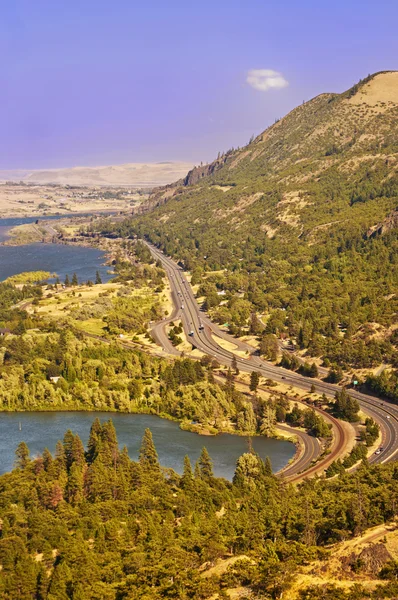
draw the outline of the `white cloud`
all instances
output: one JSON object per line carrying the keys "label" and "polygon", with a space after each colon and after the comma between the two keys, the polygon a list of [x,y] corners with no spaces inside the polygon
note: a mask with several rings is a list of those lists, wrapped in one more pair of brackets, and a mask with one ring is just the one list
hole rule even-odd
{"label": "white cloud", "polygon": [[251,69],[248,73],[246,81],[250,86],[257,90],[264,91],[271,89],[278,89],[283,88],[289,85],[287,81],[282,74],[276,71],[268,69]]}

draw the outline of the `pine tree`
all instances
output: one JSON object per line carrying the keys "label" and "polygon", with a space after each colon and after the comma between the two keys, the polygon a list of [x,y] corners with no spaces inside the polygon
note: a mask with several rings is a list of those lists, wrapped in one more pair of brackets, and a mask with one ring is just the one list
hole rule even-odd
{"label": "pine tree", "polygon": [[201,478],[201,473],[199,464],[199,460],[197,460],[195,464],[194,473],[194,479],[197,480]]}
{"label": "pine tree", "polygon": [[102,284],[102,279],[99,271],[98,270],[96,271],[95,284]]}
{"label": "pine tree", "polygon": [[76,273],[73,273],[72,280],[72,286],[78,286],[78,281]]}
{"label": "pine tree", "polygon": [[70,280],[68,274],[66,274],[65,281],[65,283],[64,281],[66,287],[69,287],[70,285]]}
{"label": "pine tree", "polygon": [[139,453],[139,462],[141,466],[147,469],[159,469],[159,465],[157,452],[154,444],[151,431],[147,428],[144,433]]}
{"label": "pine tree", "polygon": [[252,392],[256,392],[257,389],[259,384],[260,379],[260,375],[258,372],[254,371],[252,371],[250,377],[250,389]]}
{"label": "pine tree", "polygon": [[53,459],[51,454],[47,447],[45,448],[42,454],[43,464],[45,470],[48,471],[49,471],[53,462]]}
{"label": "pine tree", "polygon": [[309,377],[317,378],[318,376],[318,369],[315,363],[312,363],[310,369],[309,373]]}
{"label": "pine tree", "polygon": [[74,435],[69,428],[64,435],[63,442],[64,449],[66,462],[66,468],[69,470],[72,464],[73,460],[73,451]]}
{"label": "pine tree", "polygon": [[206,448],[204,446],[199,457],[198,465],[199,463],[200,474],[202,479],[208,480],[213,477],[212,461]]}
{"label": "pine tree", "polygon": [[75,463],[80,467],[82,467],[85,463],[85,453],[83,444],[79,436],[76,434],[74,437],[72,445],[72,464]]}
{"label": "pine tree", "polygon": [[70,596],[68,593],[68,585],[71,579],[71,575],[70,570],[63,560],[55,568],[52,574],[47,598],[50,600],[69,600]]}
{"label": "pine tree", "polygon": [[88,463],[91,464],[95,459],[98,454],[101,445],[102,431],[102,427],[98,416],[94,421],[91,427],[90,432],[87,448],[86,458]]}
{"label": "pine tree", "polygon": [[101,439],[102,441],[100,449],[99,454],[104,465],[115,468],[119,453],[118,448],[118,443],[114,426],[111,419],[102,426]]}
{"label": "pine tree", "polygon": [[15,454],[15,460],[14,464],[15,468],[25,469],[29,463],[29,459],[30,453],[28,446],[25,442],[21,442],[17,447]]}
{"label": "pine tree", "polygon": [[184,458],[184,465],[183,474],[181,480],[181,486],[185,489],[189,488],[192,484],[193,480],[193,476],[191,464],[188,454]]}
{"label": "pine tree", "polygon": [[271,462],[268,455],[263,463],[264,467],[263,466],[263,471],[266,476],[272,476],[272,467]]}
{"label": "pine tree", "polygon": [[82,467],[75,462],[73,462],[69,471],[67,484],[66,489],[66,493],[68,501],[73,505],[77,504],[83,500],[83,486],[84,480]]}
{"label": "pine tree", "polygon": [[35,595],[36,600],[46,600],[47,596],[48,586],[48,580],[45,568],[41,562],[39,565],[39,570],[37,578],[36,597]]}
{"label": "pine tree", "polygon": [[231,365],[232,370],[236,373],[234,374],[237,375],[239,374],[239,370],[237,360],[235,353],[232,358]]}

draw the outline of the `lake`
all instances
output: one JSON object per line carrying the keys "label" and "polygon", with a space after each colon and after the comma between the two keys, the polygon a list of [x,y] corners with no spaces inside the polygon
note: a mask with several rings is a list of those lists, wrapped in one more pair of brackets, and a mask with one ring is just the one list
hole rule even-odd
{"label": "lake", "polygon": [[[27,443],[33,457],[47,447],[53,454],[57,440],[62,439],[66,429],[71,429],[73,433],[78,433],[85,445],[87,443],[90,427],[95,418],[99,417],[102,422],[111,418],[115,426],[120,448],[126,445],[131,458],[136,460],[145,428],[150,428],[162,466],[173,468],[177,473],[182,473],[184,456],[188,455],[194,465],[202,449],[205,445],[213,461],[215,475],[232,480],[237,458],[247,450],[247,438],[226,434],[215,436],[201,436],[180,429],[178,423],[166,420],[153,415],[112,413],[74,412],[27,412],[23,413],[0,413],[0,474],[12,469],[16,447],[22,440]],[[291,442],[254,436],[252,443],[254,450],[264,459],[269,456],[274,472],[282,469],[295,454],[295,446]]]}
{"label": "lake", "polygon": [[[113,276],[108,273],[110,267],[104,265],[105,259],[105,253],[94,248],[53,244],[36,243],[22,246],[0,246],[0,281],[21,272],[42,270],[57,273],[62,282],[67,273],[71,277],[75,272],[80,282],[84,282],[90,279],[94,282],[97,269],[100,273],[104,283]],[[0,242],[6,240],[9,229],[17,225],[34,222],[36,217],[29,218],[18,218],[0,219]],[[63,217],[46,217],[46,219],[58,219]]]}

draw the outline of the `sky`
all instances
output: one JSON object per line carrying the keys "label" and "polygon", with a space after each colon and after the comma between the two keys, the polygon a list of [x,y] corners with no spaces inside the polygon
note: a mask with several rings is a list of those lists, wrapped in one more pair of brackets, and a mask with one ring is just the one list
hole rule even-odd
{"label": "sky", "polygon": [[177,160],[195,163],[210,161],[221,151],[247,143],[252,134],[257,134],[296,106],[322,92],[342,92],[370,73],[398,68],[398,2],[394,0],[334,0],[330,2],[315,0],[202,0],[198,2],[174,0],[2,0],[0,20],[0,169],[34,169]]}

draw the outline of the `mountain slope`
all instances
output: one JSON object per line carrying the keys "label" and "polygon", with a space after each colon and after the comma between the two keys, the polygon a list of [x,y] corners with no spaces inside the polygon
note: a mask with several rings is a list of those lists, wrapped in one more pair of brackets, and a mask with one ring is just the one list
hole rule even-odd
{"label": "mountain slope", "polygon": [[[243,330],[251,310],[264,313],[270,332],[289,335],[314,354],[359,367],[368,367],[382,360],[396,361],[393,332],[396,326],[398,305],[396,294],[398,288],[396,211],[398,204],[398,72],[384,72],[369,77],[343,94],[323,94],[297,108],[257,137],[246,148],[229,151],[210,165],[193,169],[181,184],[157,192],[150,201],[155,210],[124,224],[120,230],[144,235],[197,271],[227,268],[236,275],[215,275],[202,292],[212,298],[215,318]],[[227,293],[228,304],[218,308],[214,293],[222,287]],[[246,304],[242,309],[245,319],[235,315],[236,296],[243,293]],[[381,349],[381,340],[389,343]]]}
{"label": "mountain slope", "polygon": [[[356,187],[366,192],[368,179],[378,185],[373,194],[379,197],[391,196],[390,187],[395,185],[398,165],[397,154],[398,72],[378,74],[343,94],[323,94],[297,108],[257,137],[253,142],[241,150],[229,152],[210,165],[193,169],[185,179],[186,190],[177,189],[174,197],[179,203],[177,209],[169,198],[169,209],[165,213],[172,211],[191,220],[199,219],[195,224],[207,222],[229,224],[235,232],[244,229],[244,222],[254,213],[260,225],[270,238],[278,231],[289,228],[292,235],[306,235],[314,226],[329,225],[332,217],[343,211],[351,218],[356,215],[355,203],[367,200]],[[347,205],[355,208],[346,212]],[[162,198],[161,191],[155,198]]]}

